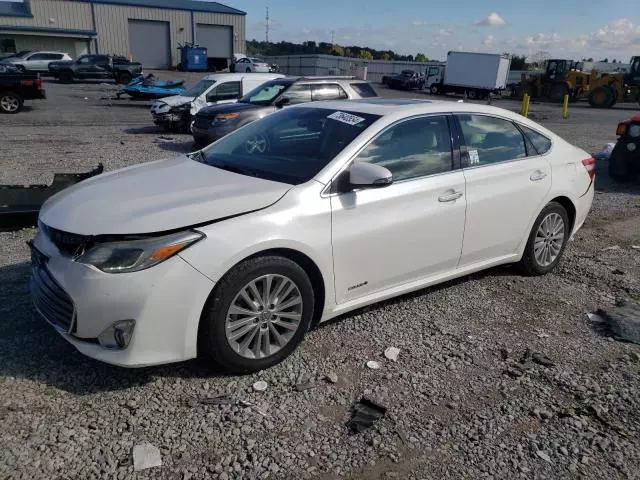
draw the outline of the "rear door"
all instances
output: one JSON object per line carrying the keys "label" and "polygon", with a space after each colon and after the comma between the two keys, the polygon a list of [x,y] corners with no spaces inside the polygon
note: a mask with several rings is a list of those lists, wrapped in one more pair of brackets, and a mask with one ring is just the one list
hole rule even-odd
{"label": "rear door", "polygon": [[93,56],[88,55],[86,56],[79,57],[76,63],[76,76],[80,78],[86,78],[92,76],[92,70],[94,67]]}
{"label": "rear door", "polygon": [[507,256],[516,253],[521,243],[528,238],[530,224],[543,207],[551,187],[551,167],[545,155],[539,155],[514,123],[508,119],[476,114],[456,114],[461,133],[463,170],[466,182],[467,207],[465,232],[460,265],[462,267]]}
{"label": "rear door", "polygon": [[25,62],[25,69],[32,71],[44,71],[48,70],[48,65],[49,61],[47,59],[47,54],[43,53],[35,53],[28,57]]}

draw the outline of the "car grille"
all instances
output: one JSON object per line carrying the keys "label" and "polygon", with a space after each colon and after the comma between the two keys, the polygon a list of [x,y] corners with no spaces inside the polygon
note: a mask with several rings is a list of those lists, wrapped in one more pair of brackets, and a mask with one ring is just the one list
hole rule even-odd
{"label": "car grille", "polygon": [[46,227],[46,233],[53,244],[57,247],[60,252],[70,255],[78,253],[81,249],[89,244],[92,238],[88,236],[70,233],[51,228],[52,227]]}
{"label": "car grille", "polygon": [[194,127],[203,129],[207,129],[210,127],[212,119],[211,118],[203,117],[196,116],[194,123]]}
{"label": "car grille", "polygon": [[40,313],[46,320],[68,332],[72,332],[75,327],[74,317],[75,315],[75,307],[71,298],[54,279],[45,266],[36,265],[32,267],[32,274],[30,284],[30,289],[33,302],[35,306]]}

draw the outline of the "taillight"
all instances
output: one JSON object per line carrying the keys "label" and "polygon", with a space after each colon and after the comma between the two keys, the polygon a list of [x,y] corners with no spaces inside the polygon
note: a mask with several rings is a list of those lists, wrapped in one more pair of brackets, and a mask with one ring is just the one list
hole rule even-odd
{"label": "taillight", "polygon": [[35,87],[38,91],[39,90],[42,88],[42,81],[41,79],[37,79],[35,82]]}
{"label": "taillight", "polygon": [[586,169],[591,180],[595,177],[596,162],[594,158],[591,157],[586,159],[582,160],[582,163]]}
{"label": "taillight", "polygon": [[34,85],[34,81],[32,80],[20,80],[19,83],[21,86],[25,86],[29,87]]}

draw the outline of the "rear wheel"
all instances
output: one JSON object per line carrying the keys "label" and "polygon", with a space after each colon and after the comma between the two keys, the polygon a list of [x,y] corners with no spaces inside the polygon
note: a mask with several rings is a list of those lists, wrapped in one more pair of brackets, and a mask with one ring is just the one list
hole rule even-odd
{"label": "rear wheel", "polygon": [[628,183],[634,181],[639,176],[638,168],[634,168],[640,158],[640,152],[636,151],[633,152],[629,151],[626,144],[622,142],[617,142],[609,159],[608,172],[610,177],[615,181],[621,183]]}
{"label": "rear wheel", "polygon": [[439,89],[437,84],[433,84],[429,89],[430,93],[433,95],[438,95],[439,93]]}
{"label": "rear wheel", "polygon": [[552,271],[562,258],[570,232],[570,224],[567,212],[563,206],[556,202],[550,202],[542,211],[537,218],[531,231],[519,266],[523,272],[529,275],[544,275]]}
{"label": "rear wheel", "polygon": [[22,109],[23,105],[23,99],[18,95],[12,92],[4,92],[0,94],[0,112],[7,114],[13,114],[18,113]]}
{"label": "rear wheel", "polygon": [[616,103],[615,94],[612,88],[606,86],[602,86],[593,90],[590,94],[588,100],[591,107],[596,108],[608,108],[612,107]]}
{"label": "rear wheel", "polygon": [[126,84],[130,83],[133,77],[132,76],[129,72],[121,72],[116,78],[116,82],[122,84]]}
{"label": "rear wheel", "polygon": [[467,93],[467,97],[472,100],[474,100],[478,98],[478,91],[474,90],[469,90],[465,93]]}
{"label": "rear wheel", "polygon": [[311,323],[314,309],[314,296],[312,284],[304,270],[292,260],[278,256],[268,256],[250,259],[240,264],[223,277],[212,293],[203,311],[199,333],[200,351],[213,359],[215,363],[233,372],[246,372],[262,370],[280,362],[292,353],[303,338]]}
{"label": "rear wheel", "polygon": [[246,68],[246,73],[251,73],[251,68],[249,67]]}

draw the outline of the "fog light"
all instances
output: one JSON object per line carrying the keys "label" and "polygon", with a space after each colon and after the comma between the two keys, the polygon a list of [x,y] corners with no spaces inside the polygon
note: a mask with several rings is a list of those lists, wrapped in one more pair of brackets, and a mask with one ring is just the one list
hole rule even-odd
{"label": "fog light", "polygon": [[135,324],[135,320],[123,320],[114,323],[100,334],[98,337],[98,342],[102,347],[110,349],[126,349],[130,342],[132,337]]}
{"label": "fog light", "polygon": [[634,143],[630,143],[626,145],[628,146],[627,147],[628,151],[633,152],[636,150],[636,144]]}

